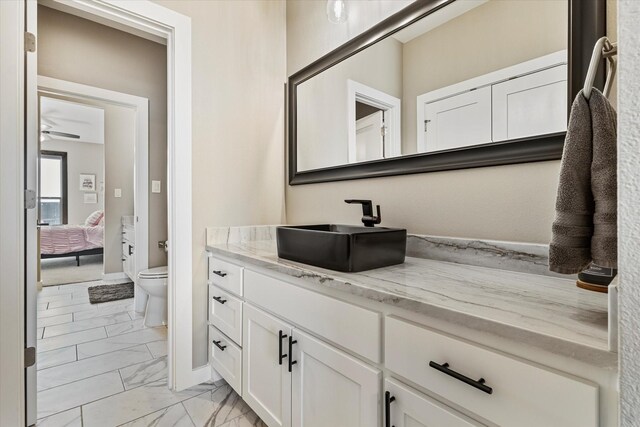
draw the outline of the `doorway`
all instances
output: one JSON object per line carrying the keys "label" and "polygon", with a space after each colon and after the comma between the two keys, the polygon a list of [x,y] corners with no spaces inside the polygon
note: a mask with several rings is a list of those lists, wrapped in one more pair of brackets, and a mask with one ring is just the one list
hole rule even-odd
{"label": "doorway", "polygon": [[38,236],[39,258],[38,281],[41,286],[58,286],[73,283],[97,281],[103,279],[104,271],[103,255],[104,251],[105,196],[104,191],[105,148],[104,133],[104,109],[87,103],[81,99],[44,94],[39,94],[40,134],[38,204]]}

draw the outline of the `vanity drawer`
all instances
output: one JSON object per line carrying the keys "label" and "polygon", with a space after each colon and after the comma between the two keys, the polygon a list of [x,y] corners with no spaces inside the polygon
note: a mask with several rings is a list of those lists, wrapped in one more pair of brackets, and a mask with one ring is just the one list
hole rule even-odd
{"label": "vanity drawer", "polygon": [[209,258],[209,269],[208,274],[209,284],[213,284],[231,292],[239,296],[243,296],[243,268],[239,266],[222,260],[210,255]]}
{"label": "vanity drawer", "polygon": [[242,341],[242,301],[236,297],[220,288],[209,284],[209,322],[233,340],[236,344],[241,345]]}
{"label": "vanity drawer", "polygon": [[245,270],[244,275],[245,299],[249,301],[324,338],[365,357],[377,363],[381,361],[381,315],[376,312],[317,293],[289,283],[249,270]]}
{"label": "vanity drawer", "polygon": [[[391,316],[386,318],[385,333],[385,364],[387,368],[456,404],[498,425],[526,427],[596,427],[598,423],[598,389],[596,385],[533,365],[468,343],[403,320]],[[455,373],[462,374],[478,387],[488,386],[492,389],[490,394],[464,382],[462,377],[454,378]],[[487,381],[483,384],[479,383],[480,378]]]}
{"label": "vanity drawer", "polygon": [[210,363],[213,369],[218,372],[237,393],[241,396],[242,372],[242,349],[216,328],[210,325],[209,330]]}

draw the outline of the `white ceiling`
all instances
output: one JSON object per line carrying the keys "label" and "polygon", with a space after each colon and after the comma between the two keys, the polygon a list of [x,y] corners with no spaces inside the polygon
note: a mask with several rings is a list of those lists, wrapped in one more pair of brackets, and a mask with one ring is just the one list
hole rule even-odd
{"label": "white ceiling", "polygon": [[100,144],[104,144],[104,109],[80,103],[43,96],[40,99],[40,108],[41,130],[55,131],[79,135],[79,139],[63,137],[64,136],[48,135],[48,139],[64,141],[73,141]]}
{"label": "white ceiling", "polygon": [[462,1],[456,1],[438,10],[424,18],[410,25],[404,29],[391,36],[402,43],[406,43],[417,37],[422,35],[471,10],[487,2],[489,0],[466,0]]}

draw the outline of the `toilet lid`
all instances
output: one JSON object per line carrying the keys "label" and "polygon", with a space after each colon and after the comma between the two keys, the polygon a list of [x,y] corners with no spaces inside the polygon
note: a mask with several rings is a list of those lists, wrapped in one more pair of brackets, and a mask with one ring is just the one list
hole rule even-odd
{"label": "toilet lid", "polygon": [[160,266],[162,267],[158,267],[140,271],[138,275],[138,277],[143,278],[167,278],[168,274],[168,271],[167,266]]}

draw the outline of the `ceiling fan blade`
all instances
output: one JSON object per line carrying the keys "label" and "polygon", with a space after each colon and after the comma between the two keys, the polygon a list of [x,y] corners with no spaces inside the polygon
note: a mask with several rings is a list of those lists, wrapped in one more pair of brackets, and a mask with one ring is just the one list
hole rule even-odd
{"label": "ceiling fan blade", "polygon": [[47,135],[57,136],[69,138],[78,139],[80,138],[80,135],[61,132],[48,130],[44,130],[40,133]]}

